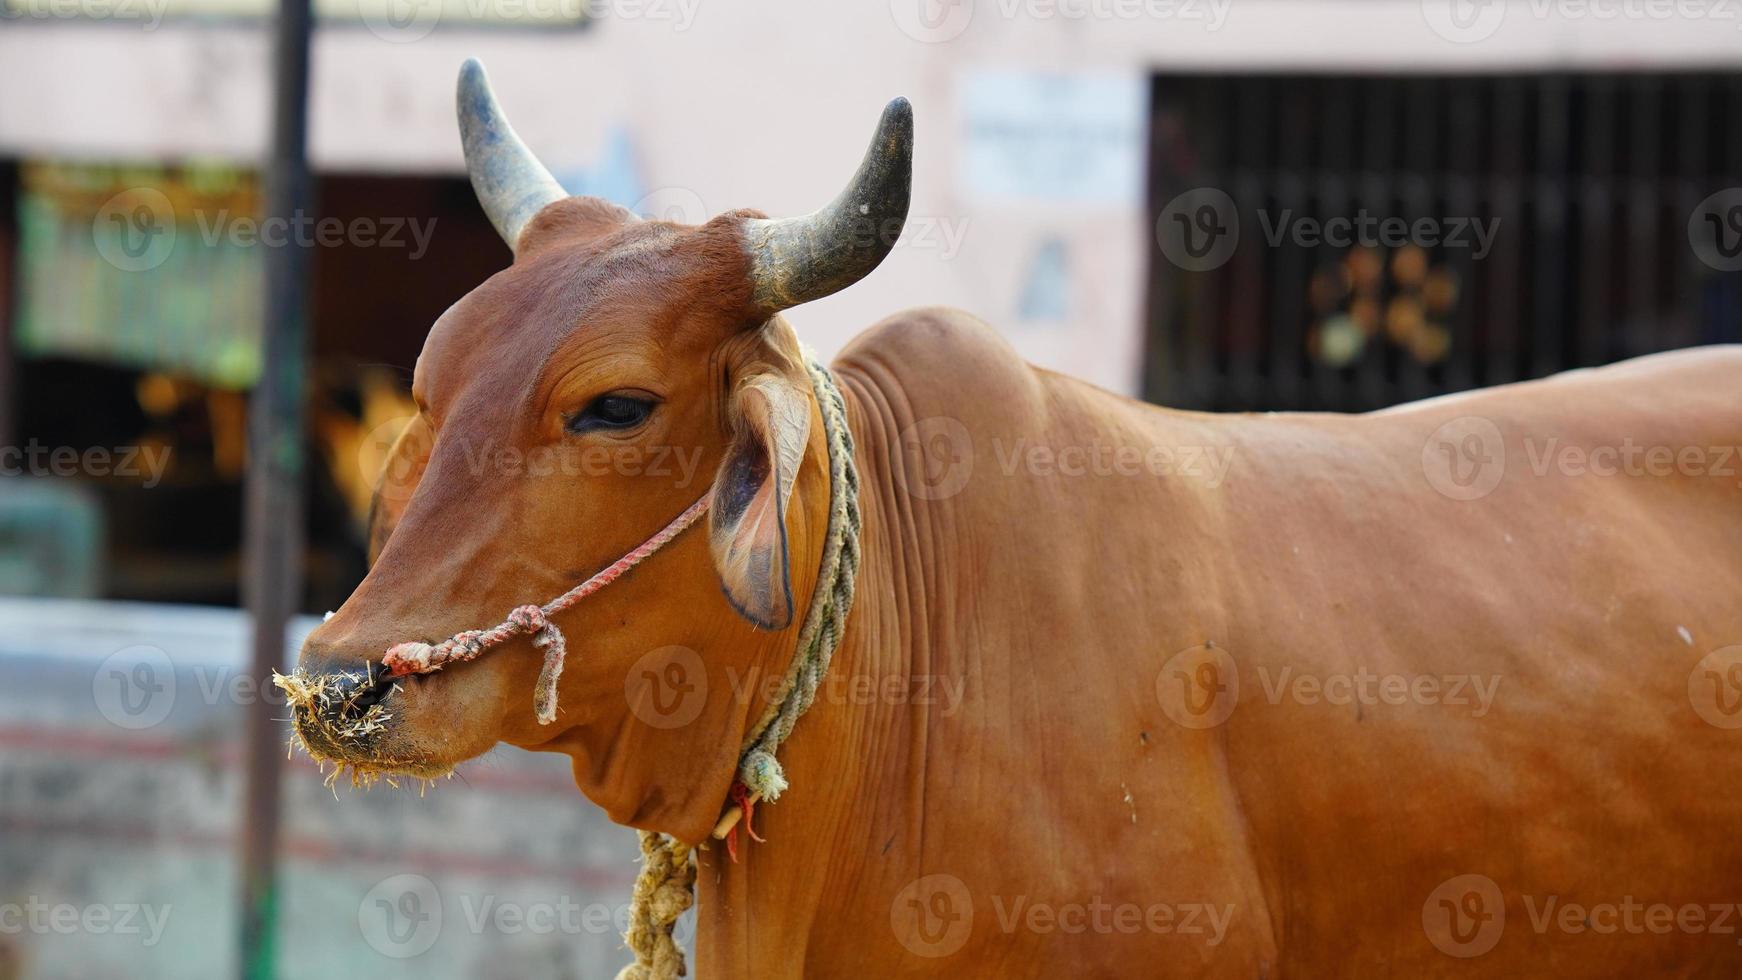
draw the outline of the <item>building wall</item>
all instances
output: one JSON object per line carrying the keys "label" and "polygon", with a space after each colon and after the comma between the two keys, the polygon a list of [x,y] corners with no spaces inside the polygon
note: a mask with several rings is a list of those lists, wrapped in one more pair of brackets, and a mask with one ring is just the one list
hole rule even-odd
{"label": "building wall", "polygon": [[[401,29],[371,14],[319,30],[314,47],[311,150],[317,167],[343,172],[457,172],[461,166],[451,110],[454,72],[467,55],[483,58],[518,129],[560,175],[595,168],[626,132],[641,187],[659,208],[698,219],[736,206],[803,214],[829,200],[851,172],[884,101],[900,93],[914,100],[918,125],[913,230],[871,281],[795,313],[798,328],[827,354],[878,318],[905,307],[933,303],[962,307],[994,323],[1030,358],[1129,393],[1138,390],[1146,267],[1152,248],[1139,184],[1087,195],[1068,186],[999,198],[977,192],[997,180],[966,151],[963,91],[987,71],[1107,81],[1140,89],[1151,71],[1295,68],[1496,70],[1561,66],[1732,65],[1742,59],[1734,20],[1621,14],[1621,0],[1574,4],[1510,1],[1497,24],[1452,39],[1433,29],[1437,2],[1238,0],[876,0],[851,4],[797,0],[567,0],[591,3],[602,15],[588,30],[485,29],[415,18]],[[259,159],[266,138],[270,50],[259,22],[196,24],[171,18],[161,23],[17,19],[0,38],[0,154],[32,156]],[[1061,293],[1036,304],[1029,292],[1037,273],[1062,273]],[[478,0],[501,19],[527,0]],[[1143,140],[1123,151],[1142,160]]]}
{"label": "building wall", "polygon": [[[238,611],[167,605],[0,599],[0,802],[0,903],[112,910],[110,924],[83,930],[21,928],[17,911],[0,937],[0,976],[50,980],[187,980],[235,975],[238,929],[236,844],[244,781],[240,726],[247,711],[287,712],[278,691],[257,692],[246,675],[246,618]],[[612,975],[630,960],[622,946],[638,851],[633,831],[613,825],[575,789],[567,757],[502,747],[438,785],[363,790],[327,785],[303,752],[287,753],[283,767],[275,975],[290,980],[358,976],[381,980],[565,980]],[[303,616],[288,627],[295,648],[316,622]],[[694,922],[686,917],[677,933],[687,943]],[[10,955],[22,971],[5,973]]]}

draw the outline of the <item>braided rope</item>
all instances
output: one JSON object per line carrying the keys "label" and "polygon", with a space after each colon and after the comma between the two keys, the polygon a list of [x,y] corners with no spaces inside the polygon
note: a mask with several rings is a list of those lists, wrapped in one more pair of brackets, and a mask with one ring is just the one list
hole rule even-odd
{"label": "braided rope", "polygon": [[637,959],[617,973],[617,980],[672,980],[687,974],[684,954],[673,935],[676,922],[694,903],[694,884],[697,872],[692,849],[667,835],[642,830],[638,837],[644,862],[635,882],[631,903],[629,927],[623,938]]}
{"label": "braided rope", "polygon": [[[749,790],[750,799],[775,800],[790,785],[775,754],[813,701],[838,645],[853,600],[860,557],[859,538],[862,522],[858,499],[859,483],[844,399],[825,366],[806,360],[823,419],[830,467],[830,510],[819,576],[799,637],[794,660],[773,702],[741,748],[737,779]],[[672,934],[679,916],[693,905],[696,868],[692,849],[669,835],[641,830],[642,867],[636,880],[625,941],[637,960],[619,972],[616,980],[674,980],[687,974],[683,954]]]}

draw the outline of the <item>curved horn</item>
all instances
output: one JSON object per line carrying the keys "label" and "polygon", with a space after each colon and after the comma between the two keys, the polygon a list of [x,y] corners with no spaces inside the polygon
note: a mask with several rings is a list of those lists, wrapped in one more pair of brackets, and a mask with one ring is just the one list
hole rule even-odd
{"label": "curved horn", "polygon": [[516,248],[521,229],[546,205],[569,196],[518,137],[503,114],[491,90],[483,67],[477,59],[466,59],[460,71],[457,90],[457,114],[468,173],[478,199],[493,226],[512,249]]}
{"label": "curved horn", "polygon": [[745,224],[746,243],[751,255],[755,303],[769,314],[826,296],[847,287],[871,272],[890,252],[904,225],[910,201],[913,128],[911,104],[899,97],[885,107],[875,135],[850,185],[825,208],[803,217],[780,219],[748,219]]}

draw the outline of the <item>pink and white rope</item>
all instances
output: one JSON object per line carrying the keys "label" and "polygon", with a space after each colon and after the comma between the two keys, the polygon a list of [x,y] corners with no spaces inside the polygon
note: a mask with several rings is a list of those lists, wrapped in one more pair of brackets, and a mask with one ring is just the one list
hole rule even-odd
{"label": "pink and white rope", "polygon": [[542,606],[526,605],[515,608],[503,623],[488,629],[461,632],[435,645],[412,641],[398,644],[387,650],[382,663],[393,677],[434,672],[450,663],[469,661],[517,636],[532,635],[534,644],[545,652],[534,700],[538,723],[549,724],[555,720],[558,680],[563,669],[567,649],[563,635],[550,619],[607,586],[659,550],[702,517],[709,505],[706,493],[652,537],[576,587]]}

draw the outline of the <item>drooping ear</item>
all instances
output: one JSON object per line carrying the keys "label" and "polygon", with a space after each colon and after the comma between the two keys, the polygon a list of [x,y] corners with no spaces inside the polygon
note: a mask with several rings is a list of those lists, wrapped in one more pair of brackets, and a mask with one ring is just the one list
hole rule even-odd
{"label": "drooping ear", "polygon": [[710,546],[725,594],[736,610],[759,629],[785,629],[794,617],[786,518],[793,487],[809,437],[810,405],[805,388],[775,374],[757,374],[741,381],[733,394],[730,409],[734,436],[715,481],[710,502]]}
{"label": "drooping ear", "polygon": [[427,423],[420,417],[414,417],[404,427],[388,451],[371,506],[369,521],[367,562],[372,566],[399,522],[428,465],[433,443],[433,436]]}

